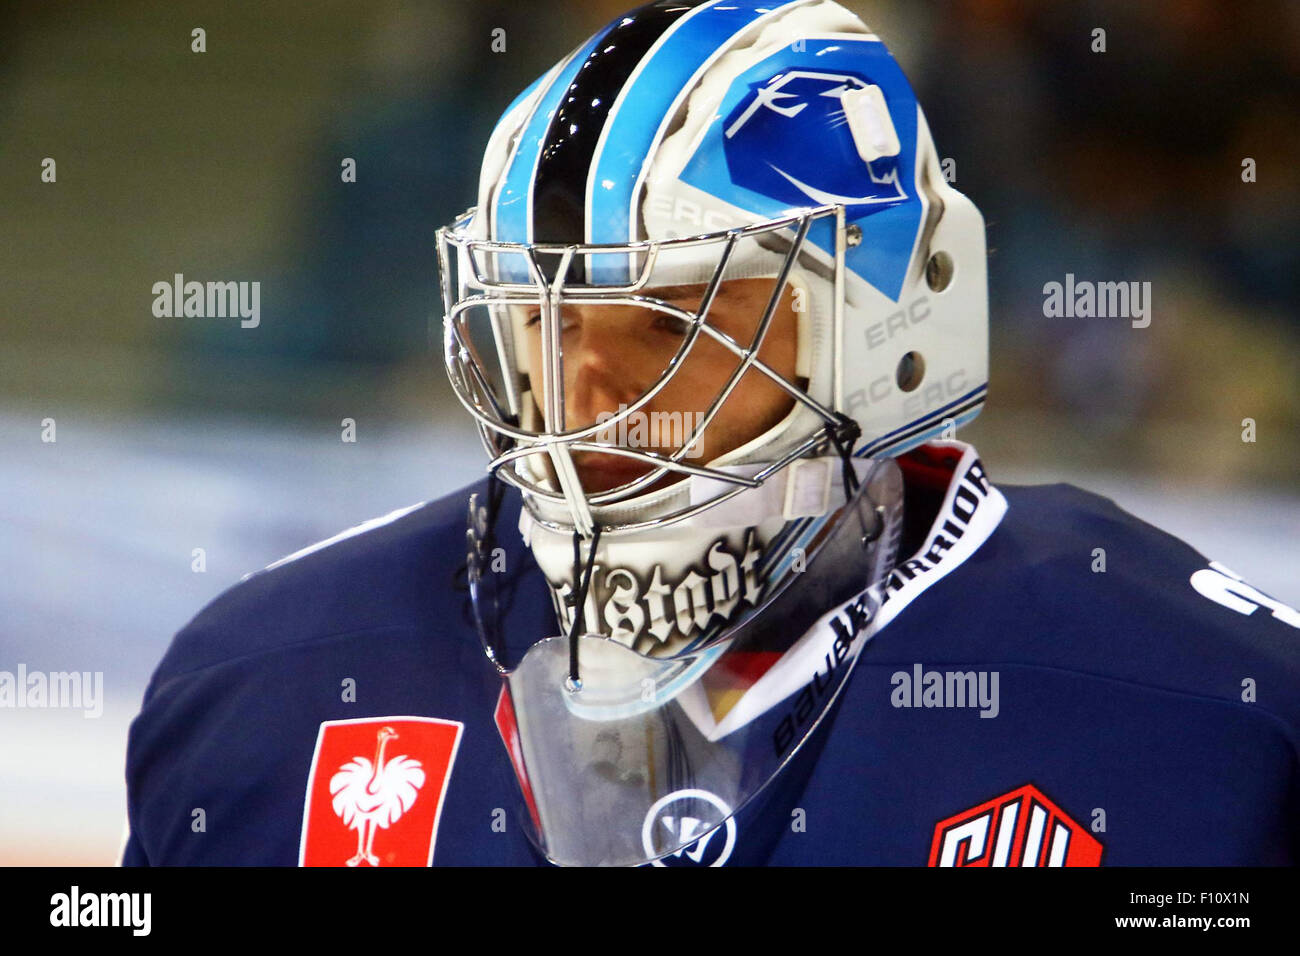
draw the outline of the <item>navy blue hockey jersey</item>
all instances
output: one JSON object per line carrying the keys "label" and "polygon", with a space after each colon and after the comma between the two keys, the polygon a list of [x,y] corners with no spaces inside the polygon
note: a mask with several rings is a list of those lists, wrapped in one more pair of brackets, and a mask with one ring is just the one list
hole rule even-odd
{"label": "navy blue hockey jersey", "polygon": [[[904,458],[911,513],[930,500],[913,555],[890,575],[876,626],[834,708],[771,786],[726,823],[662,864],[1103,865],[1231,865],[1296,863],[1300,721],[1300,615],[1173,538],[1099,497],[1067,485],[992,486],[970,446],[940,441]],[[452,583],[463,560],[468,490],[377,520],[255,573],[219,597],[178,634],[153,677],[128,739],[128,865],[398,865],[532,864],[542,862],[515,813],[518,788],[503,739],[511,730],[470,618],[467,594]],[[512,626],[543,637],[557,631],[545,581],[518,536],[503,532]],[[356,807],[380,764],[405,793],[400,816],[362,828]],[[502,530],[516,523],[520,501],[512,495],[499,519]]]}

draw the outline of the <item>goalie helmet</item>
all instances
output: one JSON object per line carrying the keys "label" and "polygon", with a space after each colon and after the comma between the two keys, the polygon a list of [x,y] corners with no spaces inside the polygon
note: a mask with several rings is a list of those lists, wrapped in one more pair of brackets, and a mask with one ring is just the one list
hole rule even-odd
{"label": "goalie helmet", "polygon": [[[778,772],[828,709],[865,640],[876,603],[872,588],[892,567],[901,525],[901,479],[891,456],[973,419],[982,405],[988,375],[984,224],[976,207],[944,180],[925,119],[906,79],[882,42],[848,11],[826,0],[659,0],[620,17],[558,63],[506,109],[485,150],[477,206],[439,232],[447,369],[457,396],[478,423],[493,475],[524,494],[521,530],[550,584],[563,636],[539,640],[494,632],[494,578],[484,564],[496,500],[471,503],[470,579],[487,654],[507,680],[502,702],[519,737],[513,755],[538,845],[556,863],[630,863],[662,858],[722,824]],[[644,831],[642,817],[684,792],[697,824],[688,834]],[[792,722],[778,705],[817,676],[827,673],[809,717]],[[730,426],[737,421],[763,424],[752,435]],[[605,343],[593,360],[589,334]]]}

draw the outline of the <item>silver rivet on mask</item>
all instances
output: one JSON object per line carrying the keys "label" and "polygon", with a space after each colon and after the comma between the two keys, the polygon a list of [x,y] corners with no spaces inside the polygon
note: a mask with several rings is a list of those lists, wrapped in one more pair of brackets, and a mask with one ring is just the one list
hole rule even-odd
{"label": "silver rivet on mask", "polygon": [[860,245],[862,241],[862,232],[861,227],[855,224],[847,225],[845,232],[846,238],[846,244],[850,247],[855,247]]}

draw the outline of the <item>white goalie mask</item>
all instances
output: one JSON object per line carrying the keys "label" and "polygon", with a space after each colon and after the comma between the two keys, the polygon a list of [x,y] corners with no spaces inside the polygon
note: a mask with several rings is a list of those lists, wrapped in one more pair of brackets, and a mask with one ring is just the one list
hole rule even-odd
{"label": "white goalie mask", "polygon": [[[477,421],[495,477],[523,494],[521,530],[549,583],[563,637],[539,634],[519,661],[506,660],[489,624],[492,582],[482,549],[492,517],[482,502],[471,507],[470,578],[489,655],[505,675],[519,741],[513,755],[539,847],[556,863],[637,863],[682,850],[671,840],[640,838],[643,814],[677,790],[698,790],[705,779],[717,801],[697,808],[708,827],[719,826],[779,771],[828,709],[863,643],[843,641],[844,621],[869,629],[872,587],[892,567],[901,518],[901,482],[891,456],[972,419],[982,405],[988,376],[984,225],[977,208],[944,180],[923,114],[903,74],[880,40],[843,8],[823,0],[659,0],[615,20],[539,79],[504,114],[487,146],[476,207],[439,232],[447,370],[458,398]],[[794,735],[770,728],[786,698],[814,680],[823,644],[846,661]],[[612,834],[594,839],[571,824],[575,805]],[[691,769],[678,777],[645,771],[665,758]]]}

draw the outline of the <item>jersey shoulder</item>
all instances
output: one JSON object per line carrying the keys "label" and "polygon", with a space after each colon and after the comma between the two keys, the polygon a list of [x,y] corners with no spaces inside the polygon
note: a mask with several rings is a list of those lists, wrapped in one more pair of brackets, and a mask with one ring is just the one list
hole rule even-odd
{"label": "jersey shoulder", "polygon": [[[463,576],[468,496],[486,483],[360,525],[253,573],[214,600],[176,635],[151,681],[128,737],[126,768],[129,837],[122,859],[125,864],[292,865],[298,860],[306,779],[324,723],[391,714],[466,723],[491,707],[481,697],[488,683],[468,678],[488,673],[469,617]],[[194,839],[191,816],[200,807],[221,839]],[[514,557],[523,546],[517,535],[500,535],[513,572],[525,573],[529,566]],[[506,495],[497,528],[518,517],[518,498]],[[526,608],[540,605],[534,589],[516,603]]]}
{"label": "jersey shoulder", "polygon": [[1072,670],[1106,679],[1136,683],[1158,690],[1256,705],[1300,730],[1300,613],[1257,589],[1178,538],[1125,511],[1109,499],[1066,484],[1036,486],[998,486],[1009,504],[999,528],[929,602],[917,602],[931,614],[942,614],[941,604],[952,606],[964,639],[985,659]]}
{"label": "jersey shoulder", "polygon": [[[250,573],[203,608],[174,638],[152,680],[150,689],[179,675],[284,647],[378,629],[462,616],[462,595],[454,586],[465,559],[466,508],[471,494],[485,490],[485,481],[435,500],[415,505],[366,522]],[[500,517],[501,525],[517,517],[518,502],[507,498]]]}

